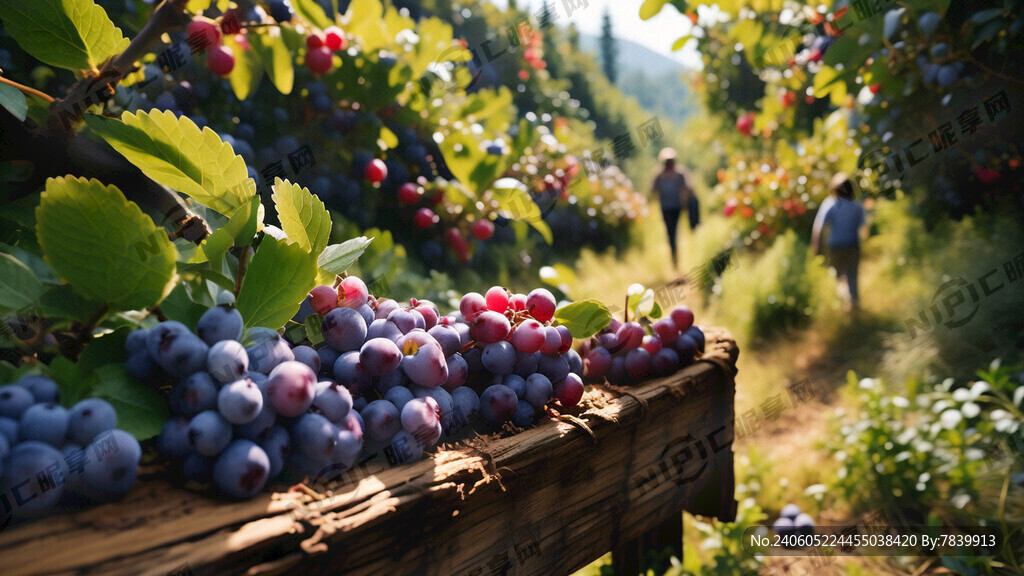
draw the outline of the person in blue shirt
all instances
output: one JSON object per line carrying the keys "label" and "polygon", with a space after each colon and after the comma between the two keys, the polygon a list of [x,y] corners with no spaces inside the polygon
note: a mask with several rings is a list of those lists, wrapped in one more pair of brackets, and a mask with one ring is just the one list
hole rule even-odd
{"label": "person in blue shirt", "polygon": [[812,233],[812,244],[815,254],[820,254],[820,237],[824,228],[829,228],[828,244],[828,261],[839,279],[846,278],[851,308],[855,311],[859,309],[858,274],[860,255],[860,243],[865,222],[865,213],[861,203],[855,200],[854,188],[848,177],[842,173],[837,173],[830,184],[834,200],[822,219],[816,220]]}
{"label": "person in blue shirt", "polygon": [[[659,158],[664,164],[664,170],[653,180],[652,191],[659,199],[670,246],[674,268],[678,270],[677,237],[678,222],[684,207],[690,210],[691,202],[695,197],[692,186],[692,182],[685,169],[677,170],[675,161],[676,155],[675,150],[671,148],[663,148],[659,154]],[[691,214],[691,226],[695,226],[692,219]]]}

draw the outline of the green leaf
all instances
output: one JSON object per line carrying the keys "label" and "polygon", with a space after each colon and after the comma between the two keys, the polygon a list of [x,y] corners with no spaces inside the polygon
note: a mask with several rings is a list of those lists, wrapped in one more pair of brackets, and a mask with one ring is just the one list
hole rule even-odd
{"label": "green leaf", "polygon": [[551,230],[543,218],[539,207],[529,195],[524,184],[512,178],[502,178],[495,182],[492,191],[494,198],[498,205],[498,209],[505,216],[514,220],[521,220],[528,223],[539,232],[549,245],[553,242]]}
{"label": "green leaf", "polygon": [[291,3],[296,13],[305,20],[319,28],[324,29],[334,24],[327,16],[322,7],[313,0],[291,0]]}
{"label": "green leaf", "polygon": [[975,24],[981,24],[999,17],[1003,14],[1003,8],[992,8],[990,9],[982,10],[973,14],[970,19],[971,22]]}
{"label": "green leaf", "polygon": [[[240,44],[235,41],[233,36],[224,36],[224,44],[233,50],[236,62],[234,68],[229,77],[229,83],[237,99],[241,101],[246,99],[257,90],[263,75],[263,67],[260,56],[255,50],[245,50]],[[250,34],[251,38],[261,34]]]}
{"label": "green leaf", "polygon": [[358,260],[373,240],[372,237],[361,236],[351,239],[339,244],[329,246],[318,256],[318,267],[330,273],[337,275],[343,273]]}
{"label": "green leaf", "polygon": [[318,314],[311,314],[306,318],[305,325],[306,336],[314,346],[324,341],[322,333],[322,316]]}
{"label": "green leaf", "polygon": [[256,233],[262,228],[264,212],[259,196],[253,196],[248,204],[243,205],[230,219],[228,223],[224,226],[224,230],[233,235],[235,246],[248,246],[252,241]]}
{"label": "green leaf", "polygon": [[671,48],[674,51],[678,50],[684,47],[689,40],[694,37],[691,35],[685,35],[676,40],[673,44]]}
{"label": "green leaf", "polygon": [[141,441],[151,438],[159,434],[170,416],[167,402],[159,392],[152,388],[138,383],[125,372],[123,365],[117,364],[110,364],[101,367],[95,371],[96,384],[92,389],[92,395],[106,400],[115,408],[118,418],[117,428],[130,433]]}
{"label": "green leaf", "polygon": [[648,316],[653,319],[660,319],[663,315],[663,311],[660,305],[656,302],[654,302],[652,310]]}
{"label": "green leaf", "polygon": [[331,219],[323,203],[305,188],[276,177],[273,187],[273,198],[282,227],[289,240],[296,243],[305,250],[319,256],[328,243],[331,231]]}
{"label": "green leaf", "polygon": [[86,322],[100,311],[104,305],[102,302],[94,302],[85,298],[74,290],[72,286],[66,284],[62,284],[46,291],[40,298],[40,309],[43,315],[49,317],[75,320],[81,322]]}
{"label": "green leaf", "polygon": [[[294,82],[294,67],[292,54],[286,45],[279,28],[272,27],[263,32],[248,35],[249,41],[253,49],[257,54],[262,66],[279,92],[286,95],[292,93]],[[293,1],[293,6],[298,6]]]}
{"label": "green leaf", "polygon": [[248,327],[259,326],[278,329],[294,316],[302,301],[313,287],[316,275],[316,257],[304,250],[301,246],[265,236],[249,265],[238,296],[237,307]]}
{"label": "green leaf", "polygon": [[78,402],[91,396],[91,383],[88,378],[84,378],[78,366],[63,356],[57,356],[46,369],[50,377],[57,382],[60,393],[60,399],[63,406],[69,408]]}
{"label": "green leaf", "polygon": [[0,307],[15,311],[24,309],[37,301],[44,291],[43,285],[26,265],[9,254],[0,254]]}
{"label": "green leaf", "polygon": [[574,338],[587,338],[597,333],[612,321],[612,314],[604,304],[595,299],[587,299],[564,306],[556,310],[554,317],[558,324],[566,326]]}
{"label": "green leaf", "polygon": [[640,8],[639,15],[642,20],[646,20],[651,18],[658,14],[669,1],[670,0],[645,0]]}
{"label": "green leaf", "polygon": [[16,118],[20,121],[25,121],[28,110],[28,102],[24,94],[16,88],[7,84],[0,84],[0,105],[6,109]]}
{"label": "green leaf", "polygon": [[48,179],[39,205],[36,210],[38,239],[46,260],[57,274],[88,299],[108,303],[116,309],[128,310],[145,308],[157,304],[170,289],[175,267],[175,249],[162,228],[158,228],[133,202],[129,202],[116,187],[104,185],[96,180],[63,177]]}
{"label": "green leaf", "polygon": [[654,303],[654,291],[651,289],[646,289],[645,291],[633,294],[628,297],[627,307],[635,318],[647,316],[653,311]]}
{"label": "green leaf", "polygon": [[17,41],[21,48],[37,59],[49,65],[72,70],[93,70],[109,58],[123,51],[129,42],[115,26],[102,8],[91,0],[35,0],[31,2],[8,1],[0,2],[0,20],[4,23],[5,31]]}
{"label": "green leaf", "polygon": [[243,159],[235,154],[230,144],[223,142],[218,134],[207,127],[201,130],[186,116],[178,117],[168,110],[136,113],[124,112],[121,121],[94,115],[86,115],[87,125],[153,180],[190,196],[202,205],[229,216],[256,194],[255,182],[249,176]]}
{"label": "green leaf", "polygon": [[188,0],[186,7],[187,10],[191,12],[198,12],[203,11],[209,9],[212,0]]}

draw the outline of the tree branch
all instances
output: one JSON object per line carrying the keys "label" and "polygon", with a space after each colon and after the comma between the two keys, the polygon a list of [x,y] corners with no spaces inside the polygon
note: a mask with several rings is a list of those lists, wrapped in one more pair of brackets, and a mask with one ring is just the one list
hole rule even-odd
{"label": "tree branch", "polygon": [[74,135],[72,128],[73,124],[81,119],[86,109],[111,98],[118,83],[135,69],[135,63],[148,53],[159,42],[162,35],[181,27],[188,20],[185,14],[186,0],[163,0],[140,32],[130,43],[125,51],[107,61],[97,75],[84,77],[73,85],[65,98],[55,100],[51,105],[47,126],[52,129],[62,130],[69,139]]}

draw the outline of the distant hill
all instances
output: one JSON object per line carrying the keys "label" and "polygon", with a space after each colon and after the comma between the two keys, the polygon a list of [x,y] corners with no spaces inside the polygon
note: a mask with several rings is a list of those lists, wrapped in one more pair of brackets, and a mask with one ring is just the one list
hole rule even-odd
{"label": "distant hill", "polygon": [[[619,73],[616,85],[623,93],[636,99],[643,107],[681,125],[697,108],[682,76],[686,69],[681,63],[651,50],[646,47],[628,40],[616,39],[618,51],[617,61]],[[599,37],[590,35],[580,34],[580,45],[582,50],[593,54],[600,64],[601,58],[599,47]]]}

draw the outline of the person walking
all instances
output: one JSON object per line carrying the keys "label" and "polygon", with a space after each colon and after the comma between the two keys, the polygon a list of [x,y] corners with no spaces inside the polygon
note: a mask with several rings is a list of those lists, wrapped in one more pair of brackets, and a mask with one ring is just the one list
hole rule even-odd
{"label": "person walking", "polygon": [[671,251],[674,269],[678,269],[677,233],[679,219],[684,208],[690,210],[691,200],[695,198],[692,186],[692,181],[685,169],[681,171],[676,169],[676,151],[671,148],[664,148],[659,153],[659,161],[663,162],[663,171],[656,176],[652,185],[652,193],[658,196],[665,224]]}
{"label": "person walking", "polygon": [[820,242],[823,229],[829,227],[828,246],[828,260],[838,279],[845,277],[851,310],[856,312],[859,308],[858,273],[860,254],[860,243],[865,222],[865,212],[860,202],[856,201],[853,185],[846,174],[840,172],[833,177],[830,187],[834,200],[821,219],[816,218],[812,233],[812,244],[815,254],[820,254]]}

